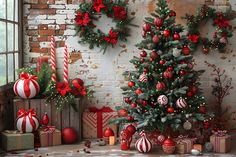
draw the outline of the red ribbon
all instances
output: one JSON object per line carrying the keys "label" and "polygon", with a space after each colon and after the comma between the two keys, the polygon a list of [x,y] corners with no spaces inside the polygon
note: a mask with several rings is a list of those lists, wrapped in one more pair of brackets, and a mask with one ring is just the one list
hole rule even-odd
{"label": "red ribbon", "polygon": [[222,137],[228,135],[226,130],[220,130],[216,131],[213,131],[214,135],[219,136],[217,137]]}
{"label": "red ribbon", "polygon": [[34,131],[35,128],[36,130],[36,124],[34,120],[33,121],[33,117],[36,117],[36,111],[35,113],[34,109],[29,109],[31,110],[27,111],[24,109],[20,109],[17,113],[17,119],[22,118],[23,116],[22,127],[22,131],[25,132],[26,130],[26,120],[27,116],[28,116],[30,123]]}
{"label": "red ribbon", "polygon": [[103,113],[106,112],[115,112],[109,107],[104,107],[106,106],[102,107],[103,108],[99,109],[95,107],[91,107],[87,110],[89,110],[89,112],[97,113],[97,136],[98,138],[102,138],[103,136]]}
{"label": "red ribbon", "polygon": [[53,133],[56,129],[56,127],[54,126],[48,126],[44,127],[43,131],[46,133]]}
{"label": "red ribbon", "polygon": [[29,97],[30,95],[30,89],[29,85],[30,81],[35,80],[36,81],[38,79],[37,76],[32,75],[24,72],[23,71],[20,75],[20,79],[23,80],[24,80],[24,91],[26,95],[26,97]]}

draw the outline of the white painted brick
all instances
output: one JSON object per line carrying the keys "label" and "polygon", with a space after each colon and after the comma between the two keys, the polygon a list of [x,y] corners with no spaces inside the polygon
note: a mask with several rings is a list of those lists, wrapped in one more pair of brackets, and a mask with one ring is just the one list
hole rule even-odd
{"label": "white painted brick", "polygon": [[32,25],[45,24],[54,24],[55,22],[55,20],[28,20],[28,25]]}
{"label": "white painted brick", "polygon": [[48,15],[47,18],[50,19],[63,20],[65,20],[67,18],[66,15]]}
{"label": "white painted brick", "polygon": [[28,19],[46,19],[47,17],[47,15],[30,15],[29,14]]}
{"label": "white painted brick", "polygon": [[65,5],[49,5],[49,8],[64,9],[65,9]]}
{"label": "white painted brick", "polygon": [[50,42],[40,42],[40,48],[50,48]]}
{"label": "white painted brick", "polygon": [[54,39],[55,37],[55,41],[59,41],[64,40],[64,36],[55,36]]}
{"label": "white painted brick", "polygon": [[65,23],[68,24],[74,24],[74,20],[65,20]]}
{"label": "white painted brick", "polygon": [[78,5],[68,4],[67,6],[66,4],[66,9],[71,10],[77,10],[79,8]]}
{"label": "white painted brick", "polygon": [[67,4],[67,0],[55,0],[55,4]]}
{"label": "white painted brick", "polygon": [[30,30],[34,29],[38,29],[38,26],[36,25],[30,25],[29,24],[28,29],[32,29]]}
{"label": "white painted brick", "polygon": [[66,25],[66,29],[75,29],[75,25]]}
{"label": "white painted brick", "polygon": [[66,22],[66,20],[61,20],[57,19],[56,22],[56,24],[65,24]]}
{"label": "white painted brick", "polygon": [[68,29],[70,30],[65,30],[64,35],[75,35],[76,33],[76,31],[74,30]]}
{"label": "white painted brick", "polygon": [[56,10],[56,14],[75,14],[75,10]]}
{"label": "white painted brick", "polygon": [[67,19],[73,19],[74,21],[75,17],[75,14],[68,14],[67,17]]}

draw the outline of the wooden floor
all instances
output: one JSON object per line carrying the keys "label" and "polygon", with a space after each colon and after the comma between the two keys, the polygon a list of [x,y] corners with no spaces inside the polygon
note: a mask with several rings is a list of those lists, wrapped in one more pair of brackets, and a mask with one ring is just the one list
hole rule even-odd
{"label": "wooden floor", "polygon": [[[133,145],[131,151],[122,151],[119,149],[119,145],[111,146],[98,146],[95,142],[92,147],[92,148],[89,149],[90,153],[86,153],[83,149],[84,149],[83,144],[73,145],[64,145],[52,147],[39,148],[38,150],[31,150],[9,153],[1,156],[12,157],[55,157],[53,156],[60,157],[82,157],[86,156],[99,157],[151,157],[164,157],[169,155],[166,155],[162,153],[161,147],[154,147],[153,151],[151,153],[147,154],[143,154],[139,153],[135,150]],[[233,144],[232,146],[232,150],[230,153],[226,154],[214,154],[204,153],[203,156],[206,157],[236,157],[236,148]],[[190,157],[193,155],[187,154],[186,155],[182,155],[180,156],[183,157]],[[168,156],[171,157],[178,157],[181,155],[170,155]]]}

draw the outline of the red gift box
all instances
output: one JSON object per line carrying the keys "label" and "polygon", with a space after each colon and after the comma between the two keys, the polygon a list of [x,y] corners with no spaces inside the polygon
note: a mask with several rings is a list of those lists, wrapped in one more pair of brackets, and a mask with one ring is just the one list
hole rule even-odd
{"label": "red gift box", "polygon": [[117,125],[111,124],[109,124],[109,121],[114,118],[117,117],[117,112],[113,111],[112,109],[108,107],[104,107],[100,109],[99,109],[95,107],[91,107],[83,113],[82,119],[83,121],[82,126],[83,124],[83,138],[102,138],[103,136],[103,131],[108,127],[109,127],[113,130],[116,135],[117,133]]}

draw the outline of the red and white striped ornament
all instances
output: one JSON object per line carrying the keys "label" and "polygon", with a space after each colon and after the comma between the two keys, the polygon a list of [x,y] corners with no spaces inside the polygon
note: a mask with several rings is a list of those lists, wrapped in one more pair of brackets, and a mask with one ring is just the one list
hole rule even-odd
{"label": "red and white striped ornament", "polygon": [[51,37],[51,60],[52,72],[52,76],[51,80],[52,82],[56,82],[56,59],[55,44],[55,40],[53,34]]}
{"label": "red and white striped ornament", "polygon": [[32,98],[36,96],[39,92],[40,88],[39,85],[36,80],[37,80],[37,77],[33,75],[28,74],[24,72],[22,72],[20,76],[20,79],[15,82],[14,87],[13,89],[15,94],[20,97],[26,99]]}
{"label": "red and white striped ornament", "polygon": [[160,95],[158,98],[158,103],[162,105],[167,105],[168,103],[168,98],[164,95]]}
{"label": "red and white striped ornament", "polygon": [[140,134],[141,138],[138,139],[135,144],[135,148],[140,152],[142,153],[146,153],[150,151],[151,151],[152,147],[152,143],[150,141],[146,136],[146,134],[142,131]]}
{"label": "red and white striped ornament", "polygon": [[140,75],[139,80],[141,82],[147,82],[148,80],[148,78],[146,74],[144,73]]}
{"label": "red and white striped ornament", "polygon": [[64,82],[67,83],[68,83],[68,52],[67,45],[65,45],[64,52],[64,76],[63,74]]}
{"label": "red and white striped ornament", "polygon": [[187,103],[181,96],[176,102],[177,107],[182,108],[183,108],[187,107]]}
{"label": "red and white striped ornament", "polygon": [[37,117],[36,116],[36,112],[32,109],[31,109],[28,111],[24,110],[26,109],[22,109],[18,111],[17,116],[16,122],[16,126],[18,130],[23,132],[25,133],[29,133],[33,132],[37,130],[39,126],[39,121]]}

